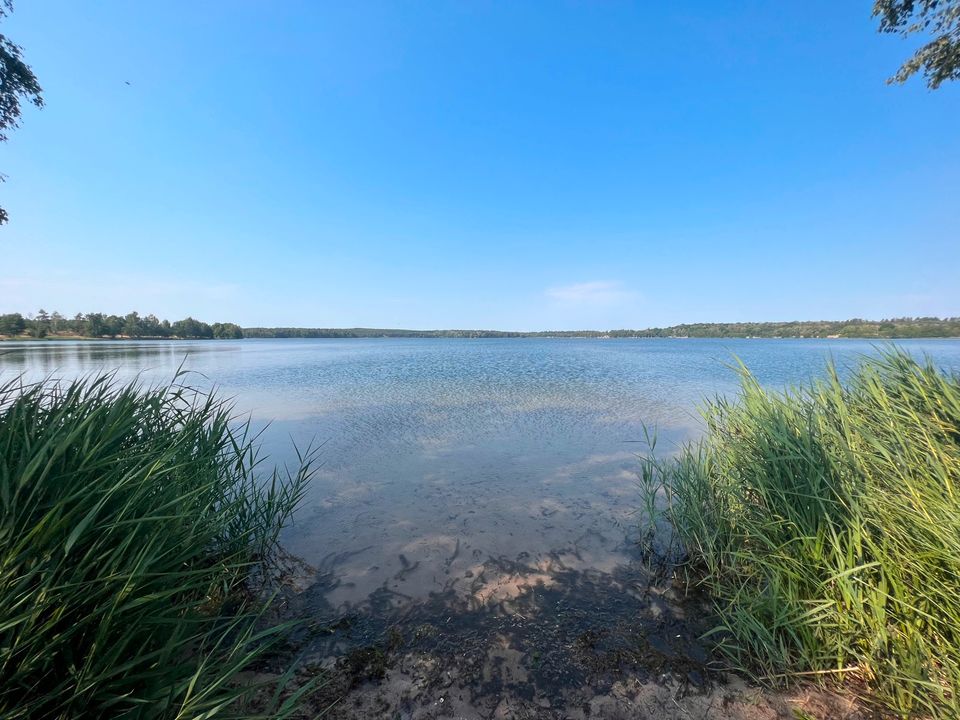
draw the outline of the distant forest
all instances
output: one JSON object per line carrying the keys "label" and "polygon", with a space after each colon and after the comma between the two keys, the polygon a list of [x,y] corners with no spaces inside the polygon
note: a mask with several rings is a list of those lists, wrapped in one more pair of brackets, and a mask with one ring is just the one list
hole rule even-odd
{"label": "distant forest", "polygon": [[190,317],[172,322],[158,319],[155,315],[140,316],[136,311],[123,316],[98,313],[78,314],[69,319],[57,312],[49,313],[42,309],[32,316],[25,317],[19,313],[0,314],[0,336],[34,338],[136,338],[159,339],[171,338],[186,339],[241,339],[244,331],[237,325],[232,323],[205,323]]}
{"label": "distant forest", "polygon": [[38,338],[225,339],[258,338],[508,338],[531,337],[642,338],[752,338],[874,338],[878,339],[960,337],[960,317],[942,318],[929,317],[899,318],[875,321],[859,319],[840,321],[811,321],[743,323],[703,323],[637,330],[588,330],[521,332],[485,330],[416,330],[361,328],[243,328],[233,323],[206,323],[190,317],[172,322],[133,312],[123,316],[98,313],[77,314],[71,318],[41,310],[34,315],[24,316],[19,313],[0,314],[0,336],[8,338]]}
{"label": "distant forest", "polygon": [[825,338],[829,337],[870,338],[960,337],[960,317],[945,318],[920,317],[916,318],[898,318],[876,321],[857,319],[841,321],[811,321],[744,323],[713,323],[685,324],[662,328],[607,330],[517,332],[486,330],[413,330],[357,328],[340,329],[330,328],[243,328],[244,336],[250,338],[362,338],[366,337],[455,338],[567,337],[616,338],[694,338],[754,337],[771,338]]}

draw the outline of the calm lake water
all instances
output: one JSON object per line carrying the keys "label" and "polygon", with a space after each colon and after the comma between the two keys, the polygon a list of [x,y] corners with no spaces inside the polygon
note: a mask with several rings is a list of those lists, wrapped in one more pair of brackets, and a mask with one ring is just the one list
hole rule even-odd
{"label": "calm lake water", "polygon": [[[276,463],[291,461],[293,444],[323,443],[322,462],[305,503],[283,540],[290,550],[335,579],[323,588],[323,602],[332,608],[358,609],[375,601],[397,607],[439,592],[457,592],[481,602],[508,600],[537,582],[548,583],[556,567],[611,572],[630,558],[636,503],[636,453],[643,452],[644,425],[658,429],[661,450],[669,450],[700,431],[695,407],[704,397],[735,391],[734,357],[740,358],[767,386],[782,387],[820,375],[831,356],[844,368],[877,349],[871,341],[733,340],[374,339],[370,340],[258,340],[199,342],[74,342],[8,343],[0,345],[0,377],[71,377],[114,369],[122,379],[140,376],[147,382],[168,381],[182,363],[194,385],[218,387],[260,426],[269,421],[263,448]],[[910,352],[930,354],[940,365],[960,372],[960,340],[901,341]],[[492,561],[524,567],[524,575],[489,570]]]}

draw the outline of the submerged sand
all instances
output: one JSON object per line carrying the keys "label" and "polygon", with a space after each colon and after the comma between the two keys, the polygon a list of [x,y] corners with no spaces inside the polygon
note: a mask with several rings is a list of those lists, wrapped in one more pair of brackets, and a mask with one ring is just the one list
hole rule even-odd
{"label": "submerged sand", "polygon": [[[288,582],[281,611],[283,615],[308,621],[264,672],[280,673],[292,663],[298,668],[294,686],[321,675],[328,683],[311,697],[302,716],[357,720],[369,718],[549,719],[706,718],[861,718],[867,715],[852,699],[809,687],[782,691],[761,688],[728,671],[700,637],[709,627],[707,605],[668,571],[656,571],[635,552],[627,561],[604,571],[590,566],[566,549],[534,562],[524,550],[512,556],[474,558],[470,546],[456,546],[443,564],[450,571],[462,556],[473,559],[459,572],[445,572],[444,589],[416,599],[383,586],[346,612],[328,602],[340,585],[334,568],[322,571],[300,567],[295,582]],[[421,568],[409,563],[396,574],[401,581]]]}

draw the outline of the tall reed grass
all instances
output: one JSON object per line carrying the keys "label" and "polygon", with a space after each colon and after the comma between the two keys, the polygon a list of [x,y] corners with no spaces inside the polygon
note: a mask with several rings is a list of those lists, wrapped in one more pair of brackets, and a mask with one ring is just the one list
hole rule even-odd
{"label": "tall reed grass", "polygon": [[775,682],[800,677],[842,681],[884,709],[903,716],[960,717],[960,379],[892,348],[877,359],[865,360],[843,383],[831,364],[827,378],[784,393],[766,392],[744,367],[741,371],[741,392],[736,399],[717,399],[705,406],[706,438],[657,466],[668,498],[665,512],[688,555],[687,571],[713,598],[717,621],[712,637],[727,656],[762,679]]}
{"label": "tall reed grass", "polygon": [[[178,384],[162,388],[120,385],[108,376],[62,384],[54,382],[25,385],[17,379],[0,387],[0,718],[203,718],[243,716],[243,697],[254,689],[235,682],[238,673],[263,654],[284,627],[261,628],[258,618],[263,606],[248,582],[271,559],[280,530],[301,498],[310,473],[308,456],[291,472],[261,474],[249,426],[236,427],[229,404]],[[271,716],[283,716],[297,700],[275,704]]]}

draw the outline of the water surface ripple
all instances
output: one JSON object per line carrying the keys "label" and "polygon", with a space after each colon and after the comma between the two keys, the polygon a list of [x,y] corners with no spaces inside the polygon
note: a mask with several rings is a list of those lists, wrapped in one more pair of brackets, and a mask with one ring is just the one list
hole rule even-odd
{"label": "water surface ripple", "polygon": [[[385,592],[400,604],[452,589],[472,597],[505,599],[529,586],[487,572],[489,586],[476,584],[490,558],[520,562],[546,583],[557,566],[610,572],[628,560],[636,499],[636,453],[643,451],[644,426],[659,428],[660,448],[668,450],[700,431],[695,407],[703,398],[736,390],[736,376],[731,366],[738,357],[769,387],[785,387],[821,374],[830,356],[843,368],[879,347],[870,341],[828,340],[360,339],[354,340],[255,340],[203,342],[45,342],[0,344],[0,377],[70,377],[113,369],[123,379],[139,376],[146,382],[166,382],[182,364],[189,381],[202,387],[217,386],[259,425],[270,423],[263,436],[265,451],[280,464],[292,460],[292,443],[323,442],[322,463],[304,505],[284,539],[290,550],[337,579],[324,594],[331,608],[356,608]],[[960,371],[960,340],[900,342],[913,353],[929,354],[942,366]]]}

